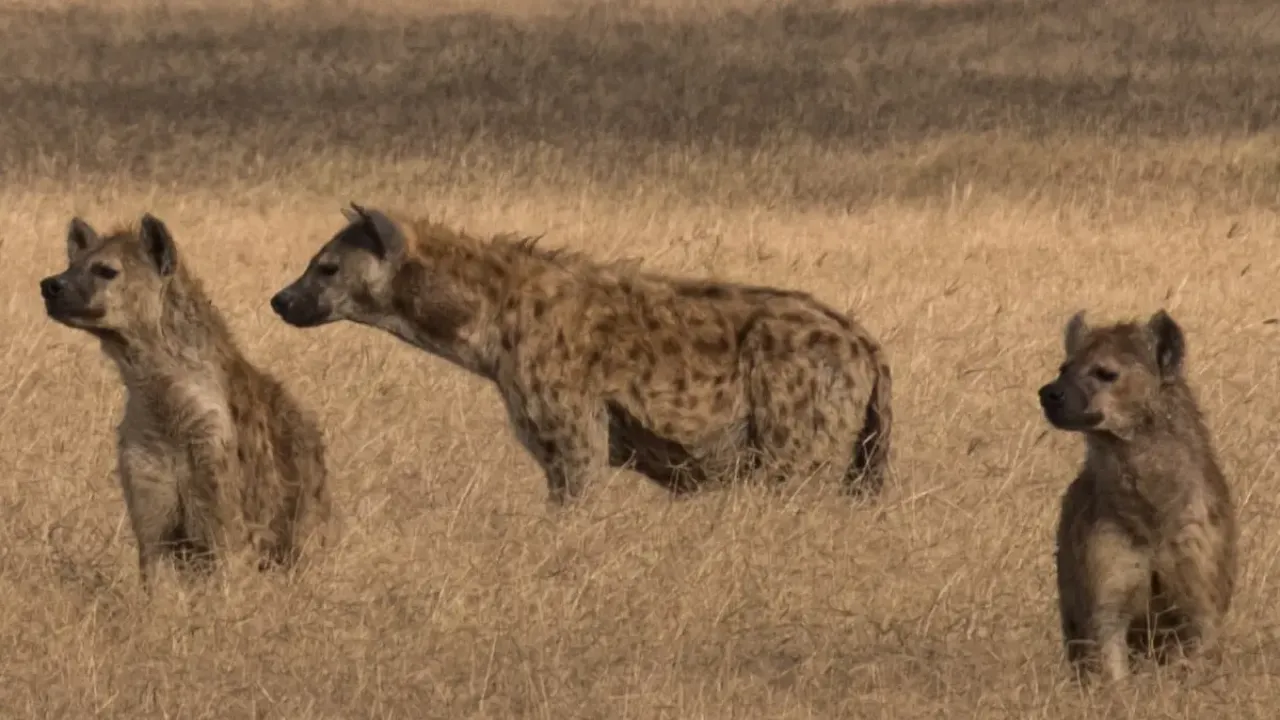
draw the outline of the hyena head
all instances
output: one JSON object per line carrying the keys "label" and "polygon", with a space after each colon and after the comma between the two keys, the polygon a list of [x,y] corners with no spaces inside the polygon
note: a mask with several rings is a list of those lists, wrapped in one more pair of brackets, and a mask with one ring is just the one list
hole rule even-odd
{"label": "hyena head", "polygon": [[1123,323],[1092,329],[1085,324],[1084,311],[1077,312],[1067,323],[1064,334],[1066,358],[1056,379],[1040,388],[1039,397],[1044,416],[1058,429],[1087,433],[1105,433],[1127,439],[1152,412],[1165,386],[1182,382],[1183,364],[1186,351],[1184,333],[1170,315],[1161,310],[1151,316],[1145,324]]}
{"label": "hyena head", "polygon": [[271,298],[270,305],[284,321],[297,327],[313,327],[340,320],[349,320],[365,323],[389,311],[392,301],[394,279],[404,259],[405,237],[396,223],[382,212],[352,204],[350,209],[342,210],[349,224],[331,238],[312,258],[303,274]]}
{"label": "hyena head", "polygon": [[162,319],[164,289],[176,271],[178,259],[172,236],[162,221],[148,213],[144,214],[138,227],[117,231],[103,238],[86,222],[77,216],[71,220],[67,232],[68,267],[64,271],[41,280],[40,287],[47,313],[54,321],[101,336],[128,337],[155,327]]}

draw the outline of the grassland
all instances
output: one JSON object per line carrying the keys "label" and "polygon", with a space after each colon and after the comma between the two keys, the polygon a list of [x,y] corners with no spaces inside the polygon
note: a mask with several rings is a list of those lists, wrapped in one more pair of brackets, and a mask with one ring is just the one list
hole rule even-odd
{"label": "grassland", "polygon": [[[1272,599],[1280,539],[1276,451],[1280,171],[1280,14],[1269,0],[1069,0],[918,3],[639,0],[587,6],[554,0],[61,2],[0,5],[0,353],[0,714],[6,717],[347,718],[1273,718],[1280,701],[1280,613]],[[895,371],[897,483],[879,508],[858,508],[820,489],[781,499],[742,489],[674,504],[638,477],[620,472],[593,503],[553,521],[539,472],[507,431],[495,391],[479,380],[369,330],[336,326],[303,333],[276,320],[266,302],[342,222],[338,209],[349,200],[436,214],[476,232],[523,231],[606,258],[640,254],[653,269],[801,287],[855,313],[889,346]],[[262,575],[206,586],[170,586],[145,603],[113,468],[120,385],[92,340],[45,319],[36,282],[64,265],[64,225],[74,212],[104,226],[147,210],[165,219],[252,358],[277,373],[323,418],[345,530],[343,544],[297,581]],[[1051,552],[1057,502],[1079,459],[1079,439],[1047,430],[1034,395],[1059,362],[1061,324],[1081,306],[1101,320],[1169,309],[1189,333],[1190,369],[1241,507],[1243,570],[1223,661],[1182,676],[1147,670],[1116,691],[1080,690],[1061,663]]]}

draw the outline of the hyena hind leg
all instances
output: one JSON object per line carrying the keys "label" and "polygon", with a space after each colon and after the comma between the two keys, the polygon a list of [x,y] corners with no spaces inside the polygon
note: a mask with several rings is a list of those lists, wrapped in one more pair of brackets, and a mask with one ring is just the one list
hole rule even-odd
{"label": "hyena hind leg", "polygon": [[[877,388],[858,376],[847,355],[839,351],[842,341],[830,334],[830,344],[817,346],[809,354],[799,355],[777,341],[776,335],[790,331],[763,323],[748,333],[741,348],[746,395],[749,408],[749,443],[759,452],[760,466],[756,474],[765,484],[829,482],[877,494],[883,482],[880,450],[888,451],[888,425],[880,432],[875,426],[877,414],[869,427],[867,407]],[[868,439],[864,430],[877,436]]]}

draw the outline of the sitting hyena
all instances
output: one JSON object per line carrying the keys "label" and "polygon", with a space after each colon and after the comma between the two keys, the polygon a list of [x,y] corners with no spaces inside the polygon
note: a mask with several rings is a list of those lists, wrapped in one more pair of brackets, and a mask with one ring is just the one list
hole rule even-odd
{"label": "sitting hyena", "polygon": [[126,403],[118,431],[118,468],[128,512],[138,545],[140,573],[149,590],[157,561],[166,555],[186,565],[203,555],[206,561],[247,546],[256,553],[260,564],[294,565],[307,539],[326,542],[331,510],[321,430],[275,379],[254,367],[239,351],[221,315],[208,299],[200,283],[180,261],[170,233],[160,220],[146,213],[138,227],[119,229],[102,238],[79,217],[70,222],[67,239],[69,267],[63,273],[42,279],[40,287],[50,318],[98,337],[105,354],[115,362],[126,389]]}
{"label": "sitting hyena", "polygon": [[887,470],[892,419],[890,370],[880,346],[856,322],[797,291],[672,279],[537,248],[531,240],[502,236],[483,241],[426,220],[407,222],[353,204],[348,224],[313,257],[304,275],[270,299],[272,307],[287,323],[304,328],[344,319],[379,328],[497,383],[518,438],[545,470],[551,501],[557,505],[577,496],[586,480],[605,467],[629,465],[674,493],[684,493],[747,470],[770,480],[807,477],[822,472],[843,478],[848,491],[869,496],[879,493]]}
{"label": "sitting hyena", "polygon": [[1079,672],[1088,661],[1114,681],[1129,674],[1129,649],[1167,660],[1172,650],[1211,652],[1216,648],[1235,585],[1237,529],[1230,490],[1218,465],[1211,438],[1184,377],[1185,340],[1181,328],[1162,309],[1145,324],[1125,323],[1090,330],[1081,311],[1072,317],[1065,330],[1066,360],[1057,379],[1039,389],[1044,414],[1056,428],[1085,434],[1086,454],[1083,469],[1063,497],[1057,539],[1058,586],[1062,627],[1068,659]]}

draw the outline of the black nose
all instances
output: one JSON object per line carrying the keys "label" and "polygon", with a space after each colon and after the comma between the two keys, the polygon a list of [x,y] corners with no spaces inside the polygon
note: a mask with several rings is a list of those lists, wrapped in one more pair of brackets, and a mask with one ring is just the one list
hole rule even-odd
{"label": "black nose", "polygon": [[1061,404],[1065,396],[1063,390],[1055,384],[1048,384],[1039,389],[1039,394],[1042,405],[1057,405]]}
{"label": "black nose", "polygon": [[282,291],[273,296],[270,301],[271,308],[279,315],[283,315],[287,313],[290,307],[292,298]]}
{"label": "black nose", "polygon": [[60,277],[56,276],[44,278],[40,283],[41,293],[43,298],[47,300],[51,300],[59,296],[64,288],[64,282]]}

